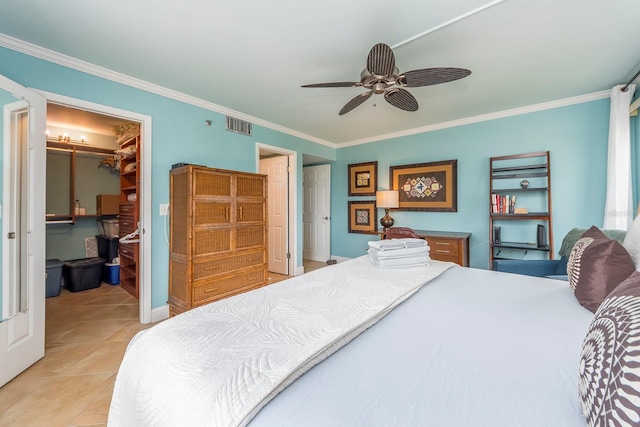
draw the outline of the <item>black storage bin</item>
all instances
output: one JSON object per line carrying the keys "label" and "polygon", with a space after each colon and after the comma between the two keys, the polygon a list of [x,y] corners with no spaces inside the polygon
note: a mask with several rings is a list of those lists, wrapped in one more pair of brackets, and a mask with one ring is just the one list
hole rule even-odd
{"label": "black storage bin", "polygon": [[110,237],[103,235],[98,235],[96,236],[98,251],[98,256],[105,259],[107,263],[113,263],[113,259],[118,256],[118,249],[119,237]]}
{"label": "black storage bin", "polygon": [[64,265],[63,269],[66,288],[71,292],[76,292],[96,288],[101,285],[101,274],[105,259],[98,257],[88,258],[64,261]]}
{"label": "black storage bin", "polygon": [[46,262],[46,298],[52,297],[59,296],[62,284],[62,280],[63,262],[58,259],[47,259]]}

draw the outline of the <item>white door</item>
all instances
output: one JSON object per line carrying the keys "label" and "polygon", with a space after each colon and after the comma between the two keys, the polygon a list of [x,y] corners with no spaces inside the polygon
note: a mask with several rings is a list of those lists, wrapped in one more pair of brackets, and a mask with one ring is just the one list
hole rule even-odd
{"label": "white door", "polygon": [[304,175],[303,181],[304,197],[303,224],[304,231],[303,240],[303,259],[327,262],[330,258],[330,165],[326,165],[303,167]]}
{"label": "white door", "polygon": [[46,148],[45,141],[46,102],[45,98],[0,75],[0,103],[3,107],[2,136],[3,145],[2,186],[2,255],[2,281],[0,285],[2,300],[0,318],[0,386],[6,383],[44,356],[45,272],[45,197],[41,190],[45,187]]}
{"label": "white door", "polygon": [[288,275],[288,249],[287,245],[288,239],[288,156],[277,156],[260,160],[260,173],[268,176],[268,189],[267,193],[268,245],[269,271],[280,274]]}

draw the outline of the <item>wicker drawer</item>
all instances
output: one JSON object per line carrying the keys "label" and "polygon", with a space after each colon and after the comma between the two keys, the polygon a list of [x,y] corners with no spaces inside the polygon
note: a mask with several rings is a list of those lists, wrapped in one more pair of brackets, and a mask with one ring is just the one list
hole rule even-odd
{"label": "wicker drawer", "polygon": [[261,286],[266,283],[266,268],[262,265],[261,267],[238,274],[214,280],[206,281],[200,285],[193,284],[192,301],[193,306],[202,305],[221,298],[248,290],[252,288]]}
{"label": "wicker drawer", "polygon": [[193,280],[196,280],[233,271],[264,264],[267,262],[266,257],[266,253],[263,249],[259,251],[253,251],[225,257],[218,257],[214,259],[207,259],[194,262],[193,267]]}

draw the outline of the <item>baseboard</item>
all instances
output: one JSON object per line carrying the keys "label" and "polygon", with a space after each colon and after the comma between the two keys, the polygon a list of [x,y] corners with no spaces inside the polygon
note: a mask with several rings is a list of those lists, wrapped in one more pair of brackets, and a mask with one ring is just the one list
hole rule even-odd
{"label": "baseboard", "polygon": [[151,322],[154,323],[159,321],[164,320],[169,318],[169,305],[167,304],[153,309],[152,308],[151,317]]}
{"label": "baseboard", "polygon": [[304,274],[304,266],[297,266],[294,271],[294,276],[298,276]]}
{"label": "baseboard", "polygon": [[338,262],[338,263],[350,260],[353,258],[343,257],[339,256],[331,255],[331,259],[332,259]]}

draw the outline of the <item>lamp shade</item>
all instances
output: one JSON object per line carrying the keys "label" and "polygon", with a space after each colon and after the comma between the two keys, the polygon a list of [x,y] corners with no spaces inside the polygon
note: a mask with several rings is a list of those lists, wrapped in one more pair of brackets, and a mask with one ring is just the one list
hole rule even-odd
{"label": "lamp shade", "polygon": [[383,191],[376,191],[376,204],[378,208],[399,208],[399,192],[392,190],[385,190]]}

